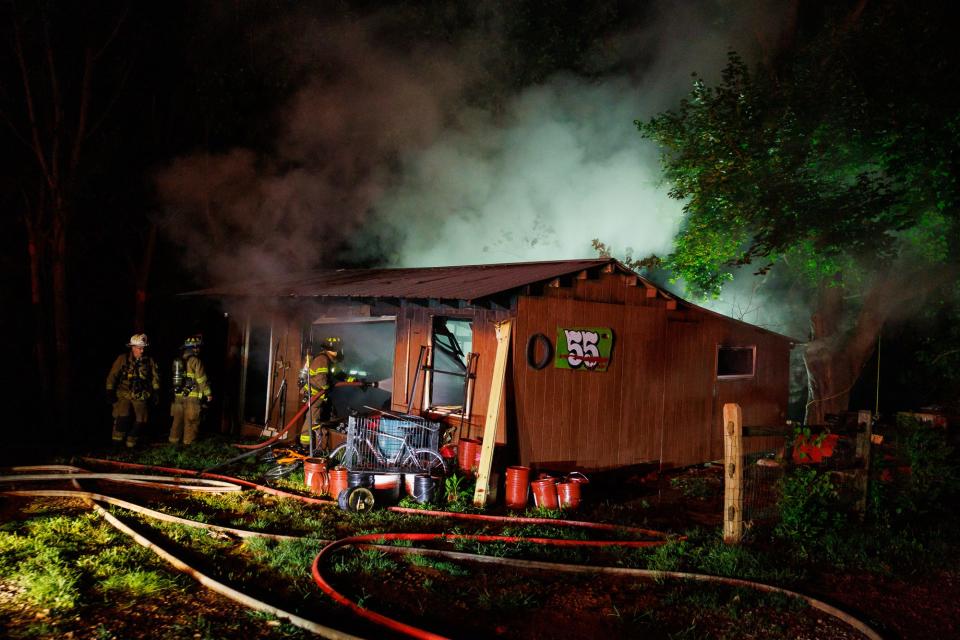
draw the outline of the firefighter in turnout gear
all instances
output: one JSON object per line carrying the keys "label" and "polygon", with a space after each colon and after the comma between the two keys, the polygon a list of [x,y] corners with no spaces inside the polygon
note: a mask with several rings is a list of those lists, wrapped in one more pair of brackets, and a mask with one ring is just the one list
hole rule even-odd
{"label": "firefighter in turnout gear", "polygon": [[307,448],[310,441],[310,426],[315,427],[328,418],[330,409],[327,394],[336,370],[335,363],[343,358],[339,338],[327,338],[320,345],[320,350],[318,354],[312,356],[309,351],[306,356],[305,363],[298,377],[298,383],[304,403],[310,401],[312,405],[312,415],[305,416],[299,439],[300,444]]}
{"label": "firefighter in turnout gear", "polygon": [[127,447],[132,448],[136,446],[140,435],[144,430],[148,419],[148,404],[155,404],[159,399],[160,380],[156,364],[151,357],[144,355],[144,350],[149,344],[146,334],[134,334],[128,342],[129,352],[117,357],[106,379],[106,389],[107,399],[113,406],[112,414],[113,418],[112,440],[116,443],[125,442]]}
{"label": "firefighter in turnout gear", "polygon": [[169,435],[169,443],[190,445],[197,439],[201,416],[202,402],[209,404],[212,400],[212,393],[204,367],[199,357],[199,351],[202,344],[202,337],[198,335],[187,338],[182,346],[182,355],[173,361],[173,401],[171,405],[172,426]]}

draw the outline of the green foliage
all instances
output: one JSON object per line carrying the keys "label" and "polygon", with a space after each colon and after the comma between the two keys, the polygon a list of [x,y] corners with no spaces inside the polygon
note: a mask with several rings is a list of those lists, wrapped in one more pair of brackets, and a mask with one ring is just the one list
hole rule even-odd
{"label": "green foliage", "polygon": [[910,492],[915,504],[918,508],[934,509],[947,507],[946,499],[955,496],[960,488],[960,474],[954,454],[954,449],[949,443],[946,430],[937,428],[915,421],[908,431],[903,443],[905,456],[910,467]]}
{"label": "green foliage", "polygon": [[444,560],[439,560],[430,556],[415,554],[411,554],[406,556],[411,565],[422,567],[426,567],[434,569],[455,577],[463,577],[471,575],[472,572],[468,568],[450,561]]}
{"label": "green foliage", "polygon": [[374,549],[364,549],[352,554],[342,554],[335,559],[332,566],[335,573],[348,575],[359,573],[377,575],[397,569],[400,565],[385,552]]}
{"label": "green foliage", "polygon": [[[816,287],[828,282],[854,288],[863,282],[864,269],[889,268],[899,255],[909,259],[911,268],[957,260],[958,191],[954,179],[960,115],[940,106],[942,90],[957,80],[956,65],[942,62],[957,59],[934,9],[890,8],[868,10],[855,29],[841,22],[829,22],[820,29],[807,32],[776,63],[751,69],[732,51],[719,83],[712,87],[696,77],[690,94],[676,109],[636,123],[642,135],[660,144],[664,174],[673,197],[684,202],[685,219],[672,253],[662,262],[677,277],[683,277],[693,293],[715,296],[740,265],[755,264],[760,274],[781,264]],[[909,40],[929,58],[902,56],[889,42]]]}
{"label": "green foliage", "polygon": [[246,538],[242,546],[261,562],[283,575],[298,578],[304,575],[306,568],[310,567],[313,560],[322,547],[316,540],[310,539],[272,541],[262,538]]}
{"label": "green foliage", "polygon": [[109,576],[101,583],[100,588],[106,592],[119,592],[125,596],[133,596],[138,597],[149,596],[177,588],[177,581],[169,575],[155,571],[134,570]]}
{"label": "green foliage", "polygon": [[775,536],[788,542],[799,556],[805,558],[827,549],[842,536],[845,519],[840,510],[837,493],[828,473],[822,472],[811,466],[798,466],[785,475],[779,484],[780,498],[778,505],[780,519],[774,530]]}
{"label": "green foliage", "polygon": [[672,487],[680,491],[685,498],[700,500],[708,499],[719,495],[722,487],[715,478],[699,477],[678,476],[670,479],[670,483]]}
{"label": "green foliage", "polygon": [[888,432],[888,442],[898,453],[898,460],[894,460],[894,467],[886,471],[890,480],[883,480],[883,467],[887,466],[884,460],[877,461],[874,475],[881,477],[879,482],[874,482],[875,493],[872,497],[873,515],[880,521],[888,525],[902,525],[904,521],[915,520],[920,517],[952,513],[953,500],[960,492],[960,465],[945,429],[934,427],[908,415],[899,415],[895,429]]}

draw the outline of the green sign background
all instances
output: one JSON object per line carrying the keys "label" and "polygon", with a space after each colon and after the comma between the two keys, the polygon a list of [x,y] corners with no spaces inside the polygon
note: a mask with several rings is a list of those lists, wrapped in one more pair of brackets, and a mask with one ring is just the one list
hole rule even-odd
{"label": "green sign background", "polygon": [[606,371],[608,367],[613,340],[613,333],[610,328],[602,327],[558,327],[555,351],[555,368],[589,371]]}

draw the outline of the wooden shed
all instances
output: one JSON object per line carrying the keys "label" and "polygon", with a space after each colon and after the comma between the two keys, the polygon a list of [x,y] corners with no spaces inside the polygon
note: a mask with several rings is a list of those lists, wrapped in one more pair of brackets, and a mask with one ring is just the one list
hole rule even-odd
{"label": "wooden shed", "polygon": [[[249,433],[278,421],[277,392],[284,379],[293,388],[308,345],[329,333],[345,335],[345,368],[369,369],[365,375],[379,382],[393,412],[430,413],[454,426],[459,437],[479,437],[483,431],[496,354],[496,322],[511,321],[511,346],[497,432],[501,461],[559,470],[600,470],[656,461],[666,468],[722,459],[721,411],[724,402],[740,403],[747,424],[783,424],[787,413],[790,338],[712,312],[677,298],[612,259],[579,260],[425,268],[325,270],[215,288],[196,293],[223,298],[230,313],[230,367],[234,372],[235,394],[228,410]],[[287,393],[285,414],[296,413],[298,393]]]}

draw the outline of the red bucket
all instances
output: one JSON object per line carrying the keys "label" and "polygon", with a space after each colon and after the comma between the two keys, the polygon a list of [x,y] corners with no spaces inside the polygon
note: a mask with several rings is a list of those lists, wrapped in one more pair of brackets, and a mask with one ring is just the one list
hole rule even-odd
{"label": "red bucket", "polygon": [[521,466],[509,466],[506,471],[506,478],[505,482],[506,494],[506,506],[511,509],[525,509],[528,498],[528,484],[530,471],[529,467]]}
{"label": "red bucket", "polygon": [[581,482],[569,481],[571,482],[562,482],[557,484],[558,503],[560,508],[575,509],[579,506],[581,499]]}
{"label": "red bucket", "polygon": [[482,449],[482,445],[481,441],[474,439],[461,439],[458,444],[458,465],[462,472],[467,475],[472,476],[479,466],[479,461]]}
{"label": "red bucket", "polygon": [[537,480],[529,483],[533,494],[534,504],[538,507],[549,509],[556,509],[559,507],[556,483],[551,480]]}

